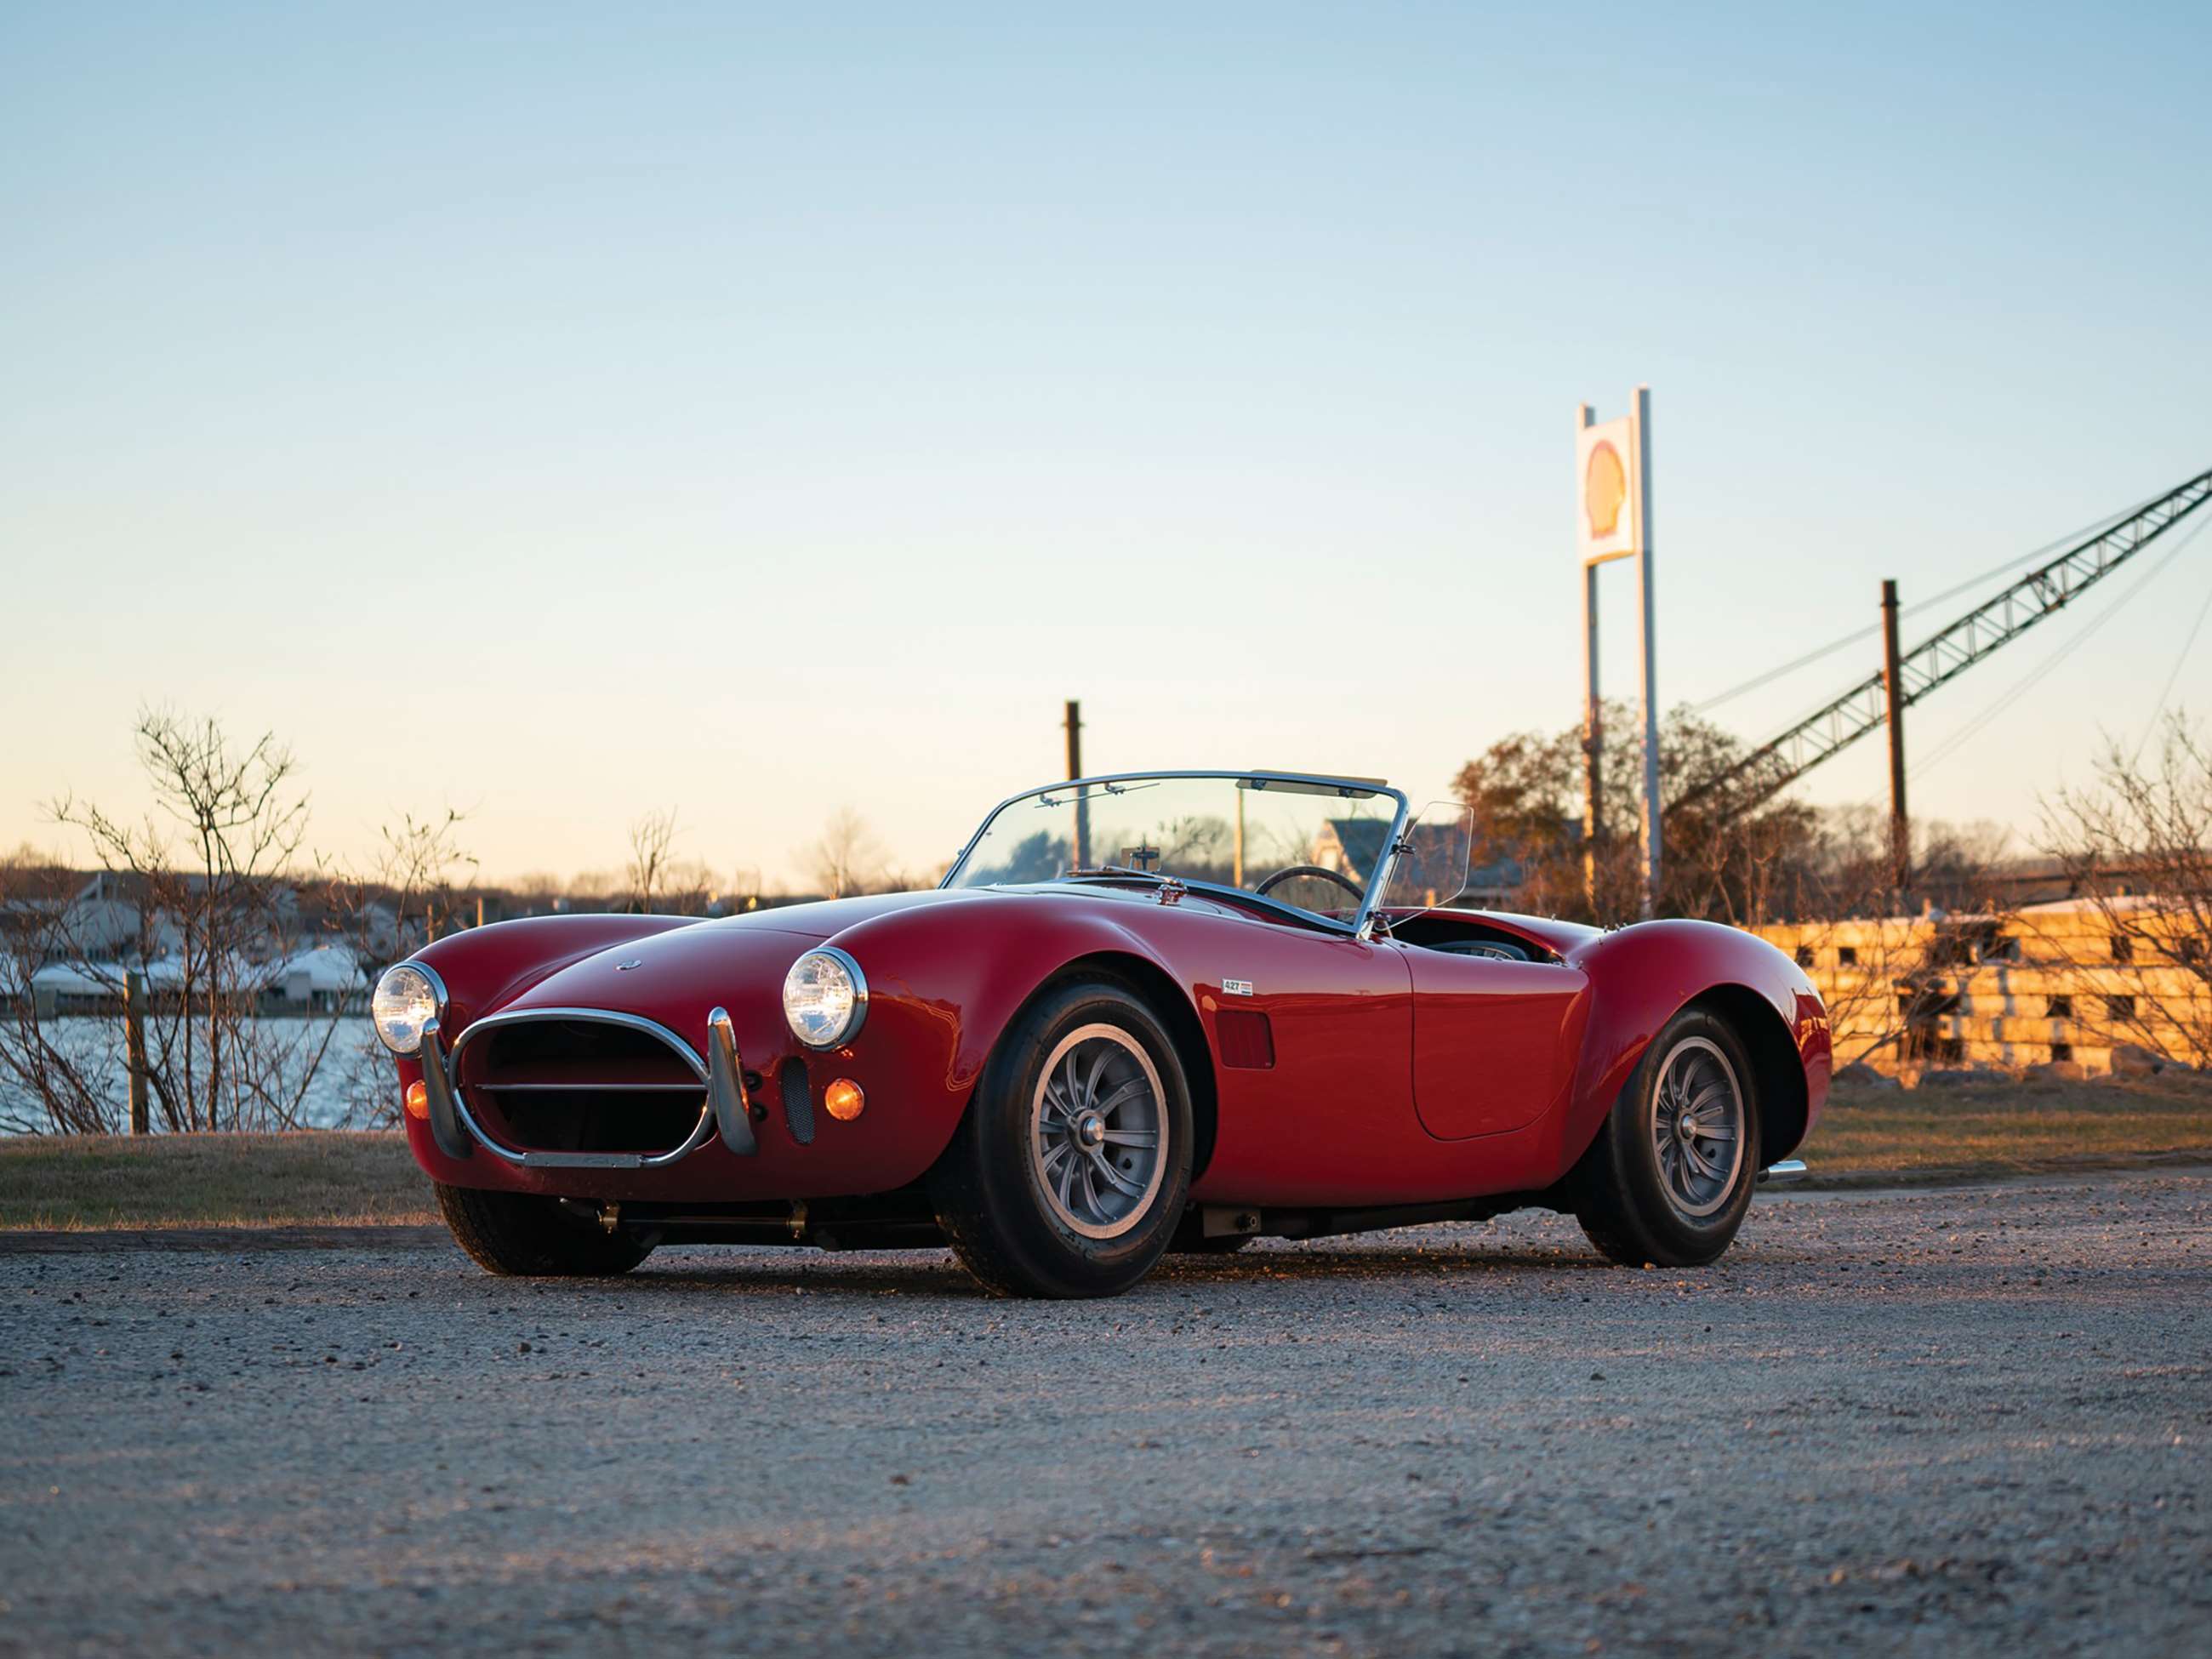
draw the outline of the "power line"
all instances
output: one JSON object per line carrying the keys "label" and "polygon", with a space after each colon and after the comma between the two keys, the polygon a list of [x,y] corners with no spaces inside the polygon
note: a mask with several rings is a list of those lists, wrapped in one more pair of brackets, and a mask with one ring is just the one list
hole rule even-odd
{"label": "power line", "polygon": [[2209,613],[2212,613],[2212,587],[2209,589],[2178,655],[2130,761],[2131,765],[2140,761],[2141,756],[2158,723],[2179,677]]}
{"label": "power line", "polygon": [[1991,580],[2041,559],[2062,547],[2100,533],[2143,509],[2139,506],[2105,516],[1946,589],[1900,609],[1899,617],[1910,615],[1956,596]]}
{"label": "power line", "polygon": [[1878,623],[1843,636],[1777,668],[1769,671],[1692,707],[1691,714],[1702,714],[1822,659],[1847,646],[1858,642],[1880,631]]}
{"label": "power line", "polygon": [[[2060,547],[2101,532],[2140,509],[2133,508],[2100,519],[1901,609],[1900,617],[1912,615],[2042,558]],[[1691,707],[1690,713],[1698,715],[1881,633],[1878,623],[1853,631]]]}
{"label": "power line", "polygon": [[1917,777],[1952,754],[2050,674],[2155,579],[2201,532],[2206,520],[2191,526],[2139,580],[2079,633],[2062,645],[2035,668],[1934,749],[1923,755],[1911,768],[1911,775]]}

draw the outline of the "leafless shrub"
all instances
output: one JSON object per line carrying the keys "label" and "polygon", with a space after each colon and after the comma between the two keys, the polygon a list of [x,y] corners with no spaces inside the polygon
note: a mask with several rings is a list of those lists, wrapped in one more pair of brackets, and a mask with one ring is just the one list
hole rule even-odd
{"label": "leafless shrub", "polygon": [[678,817],[675,808],[652,810],[633,822],[629,830],[630,853],[625,872],[629,888],[628,908],[634,914],[651,913],[668,879],[673,845],[678,833]]}
{"label": "leafless shrub", "polygon": [[881,845],[864,819],[850,807],[842,807],[829,818],[819,838],[799,856],[824,893],[833,897],[871,891],[881,884],[886,863]]}
{"label": "leafless shrub", "polygon": [[2212,749],[2182,715],[2167,720],[2156,755],[2148,763],[2116,742],[2106,748],[2090,787],[2062,790],[2045,805],[2045,848],[2061,860],[2099,927],[2072,935],[2071,966],[2081,972],[2083,991],[2073,999],[2073,1018],[2090,1035],[2111,1043],[2134,1043],[2199,1067],[2212,1065]]}
{"label": "leafless shrub", "polygon": [[55,820],[85,835],[119,902],[136,907],[139,937],[116,955],[89,949],[82,938],[69,940],[70,965],[120,1000],[130,968],[147,973],[151,990],[144,1023],[149,1091],[168,1127],[178,1130],[291,1125],[321,1052],[259,1030],[253,1018],[269,983],[265,963],[282,960],[297,943],[295,892],[286,878],[302,853],[307,805],[291,754],[267,733],[240,750],[214,721],[148,710],[139,716],[135,741],[154,807],[140,823],[66,796],[53,805]]}
{"label": "leafless shrub", "polygon": [[[450,806],[435,817],[401,811],[397,823],[380,827],[378,857],[368,870],[350,872],[331,884],[330,927],[357,963],[361,991],[365,995],[382,970],[450,927],[462,908],[460,890],[477,867],[477,859],[459,844],[465,814]],[[398,1104],[395,1081],[386,1053],[379,1044],[358,1043],[341,1054],[333,1096],[338,1106],[333,1127],[385,1127],[398,1121]]]}
{"label": "leafless shrub", "polygon": [[121,1063],[121,1033],[104,1022],[88,1036],[74,1029],[67,1037],[44,1018],[33,983],[39,969],[70,953],[70,908],[81,884],[75,872],[26,846],[0,860],[0,1132],[94,1133],[110,1127],[109,1081]]}

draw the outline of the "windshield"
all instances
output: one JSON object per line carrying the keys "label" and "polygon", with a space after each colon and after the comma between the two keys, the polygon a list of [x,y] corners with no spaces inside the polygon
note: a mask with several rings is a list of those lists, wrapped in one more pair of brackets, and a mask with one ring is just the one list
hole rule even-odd
{"label": "windshield", "polygon": [[955,889],[1042,882],[1166,878],[1244,890],[1320,915],[1346,921],[1358,915],[1405,800],[1379,781],[1225,774],[1119,778],[1044,788],[1010,800],[990,817],[944,884]]}

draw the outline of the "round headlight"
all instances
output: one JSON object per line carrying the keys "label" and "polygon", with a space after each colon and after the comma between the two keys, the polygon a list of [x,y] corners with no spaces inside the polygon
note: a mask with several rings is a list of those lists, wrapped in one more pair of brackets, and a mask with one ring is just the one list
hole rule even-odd
{"label": "round headlight", "polygon": [[443,1000],[442,988],[428,970],[403,963],[385,971],[373,994],[371,1012],[377,1035],[387,1048],[398,1055],[412,1055],[420,1049],[424,1026],[440,1015]]}
{"label": "round headlight", "polygon": [[795,961],[783,984],[783,1004],[789,1028],[802,1043],[815,1048],[831,1048],[847,1042],[858,1032],[866,1012],[867,988],[858,963],[843,951],[826,946],[810,951]]}

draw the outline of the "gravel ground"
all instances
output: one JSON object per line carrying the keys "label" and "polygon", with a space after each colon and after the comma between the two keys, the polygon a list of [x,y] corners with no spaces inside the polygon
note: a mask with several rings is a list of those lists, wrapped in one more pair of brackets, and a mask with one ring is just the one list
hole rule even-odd
{"label": "gravel ground", "polygon": [[663,1253],[631,1280],[596,1286],[489,1279],[445,1245],[227,1253],[134,1249],[0,1255],[0,1651],[268,1650],[1166,1653],[2212,1653],[2212,1179],[2189,1174],[1925,1193],[1764,1197],[1724,1266],[1694,1273],[1603,1268],[1563,1219],[1534,1216],[1177,1263],[1121,1301],[1056,1306],[983,1300],[941,1254],[850,1257],[732,1250]]}

